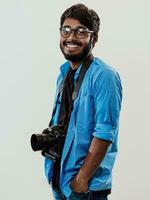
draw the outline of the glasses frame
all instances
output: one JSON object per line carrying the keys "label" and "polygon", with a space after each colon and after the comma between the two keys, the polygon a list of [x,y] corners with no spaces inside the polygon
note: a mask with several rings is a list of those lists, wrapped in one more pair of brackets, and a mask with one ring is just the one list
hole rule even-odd
{"label": "glasses frame", "polygon": [[[81,39],[82,39],[86,38],[88,33],[92,33],[91,34],[95,32],[93,31],[92,31],[82,26],[79,26],[75,28],[73,28],[69,26],[64,26],[59,28],[60,32],[60,35],[64,38],[68,38],[72,33],[73,32],[76,37],[76,38]],[[67,35],[66,36],[62,34],[62,32],[61,31],[65,28],[69,28],[70,29],[70,33]],[[83,36],[79,36],[77,33],[77,32],[81,27],[84,31],[84,33],[87,33]]]}

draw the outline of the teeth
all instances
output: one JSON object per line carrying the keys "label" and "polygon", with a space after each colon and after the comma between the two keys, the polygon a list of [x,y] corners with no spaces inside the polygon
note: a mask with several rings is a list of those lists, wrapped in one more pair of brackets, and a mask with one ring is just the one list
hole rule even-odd
{"label": "teeth", "polygon": [[73,48],[74,47],[80,47],[78,45],[74,44],[67,44],[67,47]]}

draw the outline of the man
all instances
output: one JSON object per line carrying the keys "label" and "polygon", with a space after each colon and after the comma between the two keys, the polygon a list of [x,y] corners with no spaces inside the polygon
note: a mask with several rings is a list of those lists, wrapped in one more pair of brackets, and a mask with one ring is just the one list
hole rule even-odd
{"label": "man", "polygon": [[[62,15],[60,23],[60,47],[63,54],[67,61],[61,67],[61,71],[57,81],[57,86],[55,106],[50,125],[65,125],[66,129],[65,135],[65,139],[60,149],[60,159],[54,161],[47,158],[45,160],[45,170],[48,182],[52,184],[52,188],[55,199],[68,200],[84,199],[89,200],[107,200],[107,196],[111,193],[112,183],[112,170],[117,152],[117,147],[118,125],[120,109],[121,107],[122,91],[120,79],[118,73],[112,68],[98,58],[92,56],[91,52],[98,39],[98,33],[100,24],[100,20],[96,12],[88,8],[82,4],[77,4],[67,9]],[[72,99],[78,80],[79,82],[81,69],[85,67],[85,65],[88,65],[78,90],[76,93],[76,98]],[[63,86],[63,90],[59,89]]]}

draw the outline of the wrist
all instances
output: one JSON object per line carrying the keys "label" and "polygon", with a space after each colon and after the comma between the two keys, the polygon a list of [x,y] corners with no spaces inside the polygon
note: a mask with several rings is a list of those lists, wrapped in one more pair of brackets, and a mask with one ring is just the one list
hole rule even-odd
{"label": "wrist", "polygon": [[87,180],[83,179],[80,175],[80,178],[78,173],[73,179],[71,182],[71,187],[73,191],[79,193],[83,192],[87,192],[88,190],[88,184]]}
{"label": "wrist", "polygon": [[84,174],[82,170],[81,169],[77,175],[77,181],[81,184],[87,184],[89,180],[88,176]]}

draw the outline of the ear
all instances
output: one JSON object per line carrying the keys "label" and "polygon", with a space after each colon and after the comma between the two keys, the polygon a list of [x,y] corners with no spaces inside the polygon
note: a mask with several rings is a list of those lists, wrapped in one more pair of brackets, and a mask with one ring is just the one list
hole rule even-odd
{"label": "ear", "polygon": [[93,46],[94,47],[98,39],[96,35],[92,35],[92,36],[91,40],[93,41],[91,41]]}

